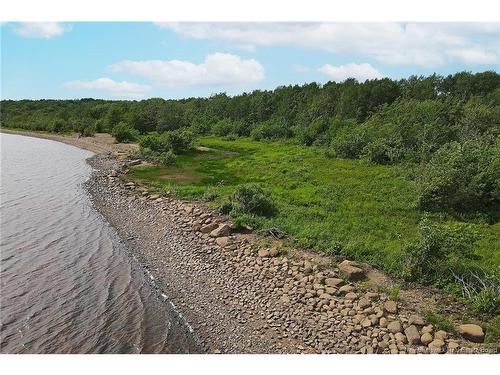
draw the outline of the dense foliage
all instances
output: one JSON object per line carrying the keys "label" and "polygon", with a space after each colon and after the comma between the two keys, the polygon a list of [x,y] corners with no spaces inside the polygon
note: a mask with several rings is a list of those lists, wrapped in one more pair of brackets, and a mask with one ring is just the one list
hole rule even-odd
{"label": "dense foliage", "polygon": [[[278,87],[274,90],[259,90],[231,97],[223,93],[206,98],[191,98],[179,100],[150,99],[141,101],[109,101],[89,99],[73,100],[1,101],[1,126],[56,132],[77,132],[85,137],[101,131],[113,133],[118,142],[140,141],[142,157],[170,167],[179,159],[185,168],[195,136],[216,135],[234,143],[244,143],[251,138],[289,151],[278,155],[267,155],[257,176],[250,180],[258,161],[256,154],[251,154],[247,164],[240,159],[234,166],[220,165],[216,159],[206,161],[211,177],[186,189],[191,193],[211,183],[227,183],[235,188],[227,194],[224,209],[236,215],[248,215],[256,223],[271,223],[302,240],[301,245],[369,260],[407,279],[446,284],[460,280],[477,310],[493,314],[498,310],[498,298],[490,297],[497,292],[497,275],[474,273],[472,277],[465,264],[471,264],[474,254],[472,242],[466,235],[467,224],[494,227],[500,218],[500,74],[489,71],[475,74],[462,72],[447,76],[410,77],[402,80],[378,79],[359,82],[351,78],[341,83],[311,84]],[[382,249],[396,242],[381,240],[375,234],[382,231],[387,238],[394,228],[399,228],[394,235],[411,237],[411,242],[397,241],[404,255],[382,261]],[[285,184],[275,218],[258,207],[275,208],[276,187],[271,195],[257,185],[237,186],[249,182]],[[458,236],[456,228],[436,227],[426,218],[428,214],[440,217],[439,221],[458,220],[463,236]],[[405,185],[399,177],[390,176],[393,186],[377,180],[381,173],[390,174],[386,168],[397,168],[404,171]],[[375,205],[385,199],[388,205],[374,212],[362,211],[360,199]],[[305,166],[306,150],[321,149],[321,163],[314,155]],[[394,189],[411,189],[397,192],[403,196],[391,198]],[[493,280],[488,287],[473,280]],[[202,167],[193,162],[193,177]],[[365,178],[380,185],[364,186]],[[233,176],[245,167],[245,176]],[[396,206],[403,210],[400,217],[396,215]],[[358,192],[360,196],[350,198],[350,192]],[[414,227],[413,236],[405,232]],[[362,171],[363,179],[354,178]],[[335,181],[323,180],[326,175]],[[366,242],[359,241],[366,233]],[[264,178],[269,169],[273,174]],[[349,164],[348,172],[341,168]],[[311,179],[320,185],[311,185]],[[310,171],[314,167],[317,176]]]}

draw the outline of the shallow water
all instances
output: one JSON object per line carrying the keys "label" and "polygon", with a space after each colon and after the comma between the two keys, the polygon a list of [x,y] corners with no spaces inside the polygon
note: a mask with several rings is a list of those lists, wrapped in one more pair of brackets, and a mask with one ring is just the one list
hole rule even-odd
{"label": "shallow water", "polygon": [[93,207],[82,185],[90,177],[91,169],[85,161],[92,153],[53,141],[14,135],[1,134],[0,236],[0,353],[176,353],[197,352],[196,343],[182,319],[154,287],[138,264],[132,258],[114,230]]}

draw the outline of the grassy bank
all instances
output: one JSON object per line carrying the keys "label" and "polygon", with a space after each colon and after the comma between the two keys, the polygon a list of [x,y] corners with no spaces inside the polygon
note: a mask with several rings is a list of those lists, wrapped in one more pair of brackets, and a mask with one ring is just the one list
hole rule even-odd
{"label": "grassy bank", "polygon": [[[370,164],[361,160],[330,159],[324,158],[324,148],[306,147],[279,142],[262,143],[246,139],[228,141],[213,137],[203,137],[198,140],[198,145],[211,148],[207,151],[194,151],[188,154],[179,156],[176,165],[168,167],[139,167],[132,170],[129,177],[145,181],[166,190],[174,190],[179,196],[208,200],[212,206],[219,207],[233,193],[237,185],[253,182],[257,183],[270,192],[278,210],[277,216],[269,217],[256,217],[251,224],[262,229],[276,228],[285,233],[299,246],[369,262],[395,275],[400,273],[400,257],[405,246],[418,238],[418,224],[423,214],[416,206],[417,194],[408,165],[387,166]],[[459,232],[466,229],[475,233],[477,238],[473,245],[476,258],[472,261],[474,265],[486,270],[494,270],[500,268],[500,224],[490,225],[478,222],[462,222],[440,214],[434,214],[429,217],[433,222],[443,226],[450,227]]]}

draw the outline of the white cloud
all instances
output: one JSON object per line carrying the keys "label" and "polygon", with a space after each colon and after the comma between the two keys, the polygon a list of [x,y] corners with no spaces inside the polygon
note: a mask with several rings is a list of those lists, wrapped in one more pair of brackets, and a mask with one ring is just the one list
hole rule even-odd
{"label": "white cloud", "polygon": [[[500,23],[410,23],[406,24],[396,23],[157,23],[160,28],[172,30],[186,37],[198,39],[215,39],[225,41],[236,47],[253,50],[259,46],[295,46],[341,54],[353,54],[373,58],[380,62],[390,64],[405,64],[432,67],[457,62],[469,65],[492,64],[500,62],[498,41],[500,34]],[[466,51],[476,51],[471,54]]]}
{"label": "white cloud", "polygon": [[66,32],[70,30],[70,27],[61,23],[55,22],[24,22],[16,25],[13,29],[14,32],[23,37],[30,38],[40,38],[49,39],[54,37],[59,36]]}
{"label": "white cloud", "polygon": [[125,60],[109,66],[110,70],[116,72],[125,72],[148,78],[157,83],[172,87],[176,86],[241,84],[245,84],[258,82],[264,80],[264,68],[260,63],[253,59],[243,60],[238,56],[230,54],[220,53],[208,54],[202,63],[196,64],[188,61],[172,60],[157,60],[135,61]]}
{"label": "white cloud", "polygon": [[317,70],[326,75],[335,81],[340,82],[344,81],[349,78],[354,78],[361,82],[363,82],[368,79],[379,79],[384,77],[385,75],[380,72],[368,63],[364,63],[360,64],[352,63],[338,66],[333,66],[329,64],[324,65]]}
{"label": "white cloud", "polygon": [[64,86],[69,89],[86,90],[99,90],[105,92],[113,97],[117,97],[138,98],[142,97],[151,90],[151,86],[124,81],[118,82],[106,77],[103,77],[90,81],[74,81],[65,83]]}

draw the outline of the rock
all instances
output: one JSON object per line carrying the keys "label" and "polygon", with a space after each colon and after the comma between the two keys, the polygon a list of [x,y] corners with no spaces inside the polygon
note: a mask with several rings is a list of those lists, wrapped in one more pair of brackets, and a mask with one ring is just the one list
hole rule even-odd
{"label": "rock", "polygon": [[465,324],[458,326],[457,330],[459,334],[465,338],[466,339],[470,341],[478,343],[482,343],[484,340],[484,333],[481,327],[477,325],[473,324]]}
{"label": "rock", "polygon": [[459,344],[458,342],[454,340],[450,340],[448,343],[448,350],[455,350],[459,348]]}
{"label": "rock", "polygon": [[361,321],[361,326],[365,328],[367,328],[371,326],[372,324],[371,320],[367,318],[366,318]]}
{"label": "rock", "polygon": [[436,332],[434,336],[436,340],[437,339],[444,341],[447,339],[448,335],[448,333],[446,331],[440,330]]}
{"label": "rock", "polygon": [[367,299],[365,297],[361,297],[358,302],[358,306],[363,309],[364,309],[371,306],[371,302]]}
{"label": "rock", "polygon": [[258,256],[262,258],[267,257],[269,257],[269,251],[266,249],[259,249],[258,252]]}
{"label": "rock", "polygon": [[410,345],[416,345],[420,343],[420,335],[416,326],[412,325],[411,325],[405,329],[404,332]]}
{"label": "rock", "polygon": [[111,177],[117,177],[118,175],[118,174],[116,170],[111,170],[110,174],[108,175]]}
{"label": "rock", "polygon": [[411,315],[408,321],[408,324],[413,325],[420,326],[424,326],[426,323],[424,318],[418,315]]}
{"label": "rock", "polygon": [[325,280],[325,284],[329,286],[336,287],[337,287],[345,282],[342,279],[338,278],[326,278]]}
{"label": "rock", "polygon": [[390,332],[393,333],[397,333],[402,331],[402,326],[400,321],[393,321],[389,323],[387,327]]}
{"label": "rock", "polygon": [[397,313],[398,310],[396,302],[389,300],[384,303],[383,307],[385,311],[391,314],[393,314]]}
{"label": "rock", "polygon": [[220,246],[224,248],[230,244],[230,240],[229,237],[225,236],[227,237],[219,237],[216,239],[216,243]]}
{"label": "rock", "polygon": [[427,332],[426,332],[421,336],[420,340],[423,345],[427,345],[431,343],[433,340],[433,338],[431,334]]}
{"label": "rock", "polygon": [[339,288],[339,293],[342,294],[346,294],[355,290],[355,288],[353,286],[349,285],[345,285]]}
{"label": "rock", "polygon": [[371,292],[367,292],[366,294],[365,292],[365,297],[370,300],[377,301],[379,298],[379,294],[377,293]]}
{"label": "rock", "polygon": [[150,195],[149,198],[151,200],[155,200],[161,197],[159,196],[161,195],[156,194],[152,194],[154,195]]}
{"label": "rock", "polygon": [[219,237],[228,236],[230,232],[230,228],[228,224],[221,224],[215,229],[211,232],[210,231],[210,236],[213,237]]}
{"label": "rock", "polygon": [[304,273],[308,274],[312,272],[313,271],[313,267],[311,263],[310,262],[306,260],[305,262],[304,260]]}
{"label": "rock", "polygon": [[345,295],[346,300],[347,299],[350,300],[354,300],[358,298],[358,295],[357,294],[353,292],[350,292]]}
{"label": "rock", "polygon": [[277,257],[279,254],[279,249],[275,248],[271,248],[269,252],[269,256],[272,257]]}
{"label": "rock", "polygon": [[398,333],[394,333],[396,334],[394,335],[397,342],[400,342],[404,344],[407,342],[406,336],[400,332],[396,332]]}
{"label": "rock", "polygon": [[385,317],[381,317],[379,323],[380,327],[384,328],[388,326],[388,322],[386,318]]}
{"label": "rock", "polygon": [[423,327],[421,331],[423,332],[421,333],[432,333],[434,327],[432,326],[434,325],[428,325],[424,327]]}
{"label": "rock", "polygon": [[218,224],[216,223],[212,223],[205,225],[200,228],[200,232],[203,233],[209,233],[216,229],[218,226]]}
{"label": "rock", "polygon": [[139,159],[135,159],[137,160],[132,160],[127,163],[128,166],[133,166],[141,164],[143,162]]}
{"label": "rock", "polygon": [[435,339],[427,346],[433,346],[437,348],[441,348],[440,349],[445,345],[444,341],[443,341],[439,339]]}
{"label": "rock", "polygon": [[282,303],[286,304],[290,302],[290,299],[288,295],[285,294],[281,296],[280,301]]}
{"label": "rock", "polygon": [[352,280],[361,280],[365,278],[366,276],[364,270],[358,267],[354,266],[352,262],[348,260],[345,260],[338,265],[340,271],[348,278]]}

